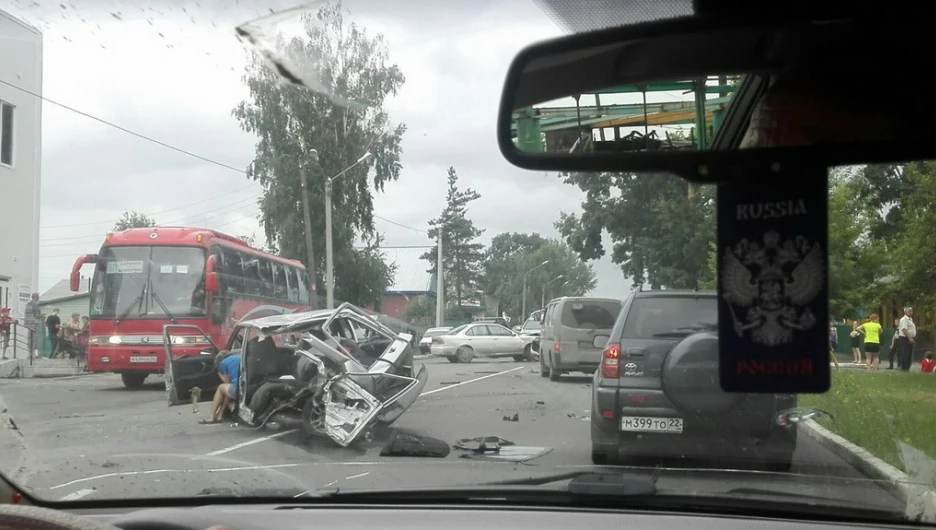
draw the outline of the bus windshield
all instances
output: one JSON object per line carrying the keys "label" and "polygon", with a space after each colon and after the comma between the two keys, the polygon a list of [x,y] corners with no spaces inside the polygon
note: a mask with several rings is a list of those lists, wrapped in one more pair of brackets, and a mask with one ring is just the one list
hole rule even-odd
{"label": "bus windshield", "polygon": [[97,319],[202,317],[207,315],[205,288],[205,270],[206,254],[204,249],[196,247],[142,246],[103,247],[93,278],[91,300],[91,317]]}

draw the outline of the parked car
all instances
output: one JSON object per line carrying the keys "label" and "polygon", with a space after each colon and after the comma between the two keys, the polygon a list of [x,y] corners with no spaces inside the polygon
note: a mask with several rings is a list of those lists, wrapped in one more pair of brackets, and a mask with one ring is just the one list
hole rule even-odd
{"label": "parked car", "polygon": [[699,457],[725,459],[758,457],[772,471],[789,471],[796,444],[796,424],[780,425],[779,414],[796,406],[796,395],[723,393],[719,385],[716,293],[710,292],[648,291],[634,293],[627,300],[610,334],[594,336],[595,347],[603,347],[601,367],[594,375],[591,414],[592,461],[597,464],[622,463],[636,457]]}
{"label": "parked car", "polygon": [[602,348],[593,345],[594,337],[599,334],[608,335],[622,307],[622,302],[616,299],[585,297],[562,297],[550,301],[546,307],[540,339],[540,375],[557,382],[562,374],[570,372],[580,372],[590,374],[597,370],[601,359]]}
{"label": "parked car", "polygon": [[427,329],[423,335],[419,342],[419,349],[420,353],[426,355],[430,353],[430,347],[433,337],[439,336],[443,335],[452,329],[450,325],[446,327],[436,327]]}
{"label": "parked car", "polygon": [[455,328],[444,335],[433,337],[431,347],[431,355],[445,357],[451,362],[470,362],[477,355],[492,357],[500,357],[509,356],[518,361],[533,360],[531,343],[534,337],[517,334],[504,326],[495,323],[473,322]]}

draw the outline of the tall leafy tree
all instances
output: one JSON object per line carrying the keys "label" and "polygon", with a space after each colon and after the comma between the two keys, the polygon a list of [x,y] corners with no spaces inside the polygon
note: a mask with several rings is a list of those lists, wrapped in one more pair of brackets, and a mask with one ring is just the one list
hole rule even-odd
{"label": "tall leafy tree", "polygon": [[[487,251],[484,266],[485,276],[485,293],[496,297],[499,303],[498,314],[504,312],[523,321],[526,315],[522,315],[524,275],[526,275],[526,305],[528,310],[539,307],[542,300],[564,295],[573,296],[586,294],[596,286],[596,278],[593,268],[580,260],[579,256],[565,242],[543,238],[540,234],[502,233],[493,238]],[[545,261],[547,265],[537,267]]]}
{"label": "tall leafy tree", "polygon": [[[476,241],[484,231],[475,227],[468,215],[468,205],[482,196],[470,187],[462,190],[458,186],[458,176],[453,166],[448,171],[448,189],[446,199],[446,206],[439,217],[430,221],[429,237],[437,240],[441,234],[443,259],[443,278],[446,296],[454,296],[454,301],[460,303],[468,300],[481,286],[483,253],[484,245]],[[438,246],[421,257],[432,263],[431,272],[436,274]]]}
{"label": "tall leafy tree", "polygon": [[[366,29],[345,20],[341,3],[326,5],[302,17],[304,35],[287,40],[280,36],[272,43],[273,53],[262,49],[252,55],[243,78],[251,96],[232,110],[242,129],[257,136],[255,155],[247,170],[248,177],[260,182],[264,190],[260,202],[261,220],[267,240],[285,256],[307,261],[299,168],[305,168],[310,198],[316,284],[323,293],[325,234],[324,192],[326,180],[339,174],[369,150],[374,156],[333,181],[333,229],[336,299],[368,304],[373,293],[385,291],[389,277],[377,254],[353,249],[355,239],[364,238],[369,248],[375,244],[372,191],[379,191],[400,176],[400,143],[406,125],[392,123],[383,107],[387,97],[396,94],[406,79],[398,66],[390,61],[387,41],[380,35],[371,35]],[[269,66],[270,55],[275,59],[275,69]]]}
{"label": "tall leafy tree", "polygon": [[895,293],[907,301],[915,300],[926,307],[936,307],[936,240],[932,236],[933,227],[936,226],[936,210],[932,207],[936,202],[936,162],[927,161],[908,164],[904,167],[903,174],[907,185],[914,191],[901,198],[902,216],[902,231],[892,238],[893,258],[893,268],[896,278]]}
{"label": "tall leafy tree", "polygon": [[156,226],[156,219],[136,211],[125,211],[120,218],[116,222],[113,229],[115,231],[121,231],[133,228],[143,228]]}
{"label": "tall leafy tree", "polygon": [[653,288],[700,288],[712,282],[712,272],[708,266],[710,246],[715,240],[715,189],[709,186],[692,186],[672,175],[637,175],[630,173],[573,173],[564,175],[565,182],[576,185],[586,193],[582,215],[562,213],[556,226],[565,239],[584,261],[603,257],[602,233],[607,232],[613,242],[612,260],[621,267],[622,272],[637,284],[648,284]]}

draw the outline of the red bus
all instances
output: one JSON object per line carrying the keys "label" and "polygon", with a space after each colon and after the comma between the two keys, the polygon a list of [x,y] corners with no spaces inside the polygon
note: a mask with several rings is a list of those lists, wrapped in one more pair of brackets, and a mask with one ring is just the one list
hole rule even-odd
{"label": "red bus", "polygon": [[[140,387],[148,375],[164,373],[165,359],[162,338],[163,325],[170,323],[196,325],[217,346],[224,347],[237,320],[309,309],[311,295],[305,268],[300,262],[269,254],[252,248],[237,238],[210,229],[178,227],[134,228],[108,235],[98,254],[84,255],[77,259],[71,273],[70,286],[73,291],[80,289],[80,270],[84,264],[95,264],[91,290],[90,314],[91,326],[88,354],[88,369],[93,372],[119,372],[126,387]],[[210,346],[205,337],[193,335],[189,338],[175,337],[174,355],[194,355]]]}

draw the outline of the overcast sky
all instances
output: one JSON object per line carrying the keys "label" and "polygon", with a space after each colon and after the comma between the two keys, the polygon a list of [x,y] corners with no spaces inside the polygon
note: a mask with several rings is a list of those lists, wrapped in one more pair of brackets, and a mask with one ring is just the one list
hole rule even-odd
{"label": "overcast sky", "polygon": [[[534,232],[557,237],[553,224],[561,211],[579,211],[583,194],[550,174],[515,169],[502,159],[494,138],[495,113],[506,68],[514,53],[526,44],[565,32],[531,1],[434,2],[427,0],[390,2],[345,1],[351,20],[387,37],[392,60],[398,63],[407,78],[401,92],[386,105],[392,120],[406,122],[401,179],[375,195],[376,224],[388,245],[432,245],[423,233],[399,225],[425,230],[444,205],[447,166],[456,166],[462,187],[472,187],[483,195],[468,212],[476,225],[485,230],[484,241],[504,231]],[[44,97],[151,138],[234,168],[244,168],[253,159],[254,137],[241,131],[230,110],[248,95],[241,79],[247,51],[231,31],[240,23],[296,3],[276,0],[255,7],[253,2],[157,2],[38,2],[23,0],[6,9],[40,29],[44,35]],[[76,256],[97,251],[106,233],[124,210],[137,210],[154,216],[160,224],[206,226],[238,235],[264,236],[256,220],[259,186],[247,180],[243,173],[186,155],[47,102],[43,108],[43,151],[39,281],[40,291],[66,277]],[[597,294],[624,297],[632,285],[608,258],[594,263],[598,276]]]}

